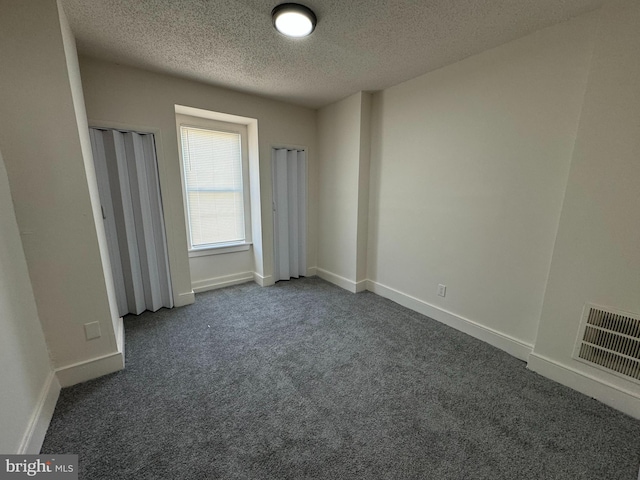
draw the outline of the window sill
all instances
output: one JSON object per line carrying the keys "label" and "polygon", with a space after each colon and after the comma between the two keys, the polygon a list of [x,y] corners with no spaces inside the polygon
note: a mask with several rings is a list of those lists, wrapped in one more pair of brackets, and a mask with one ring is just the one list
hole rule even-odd
{"label": "window sill", "polygon": [[250,250],[252,243],[247,241],[247,243],[243,243],[222,245],[209,247],[205,248],[189,250],[188,254],[190,258],[205,256],[222,254],[239,252]]}

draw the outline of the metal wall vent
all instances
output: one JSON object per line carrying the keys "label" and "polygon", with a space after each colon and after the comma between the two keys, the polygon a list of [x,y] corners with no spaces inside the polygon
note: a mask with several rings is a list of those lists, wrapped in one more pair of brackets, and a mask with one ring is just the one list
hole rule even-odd
{"label": "metal wall vent", "polygon": [[574,358],[633,380],[640,382],[640,316],[586,304],[574,353]]}

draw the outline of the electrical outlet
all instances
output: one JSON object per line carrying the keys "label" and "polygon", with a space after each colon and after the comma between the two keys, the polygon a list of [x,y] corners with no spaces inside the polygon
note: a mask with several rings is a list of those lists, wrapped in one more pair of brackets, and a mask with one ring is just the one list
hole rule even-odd
{"label": "electrical outlet", "polygon": [[446,295],[446,285],[440,284],[438,286],[438,295],[442,297],[445,297]]}
{"label": "electrical outlet", "polygon": [[92,322],[84,325],[85,331],[85,335],[87,340],[98,338],[101,336],[101,332],[99,322]]}

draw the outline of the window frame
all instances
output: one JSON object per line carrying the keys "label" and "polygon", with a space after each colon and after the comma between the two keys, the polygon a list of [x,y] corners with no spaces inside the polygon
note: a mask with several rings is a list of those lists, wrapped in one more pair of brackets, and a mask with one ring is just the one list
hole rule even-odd
{"label": "window frame", "polygon": [[[176,114],[176,125],[179,159],[181,175],[183,202],[189,257],[196,257],[250,250],[252,243],[250,195],[248,145],[248,133],[246,125],[181,114]],[[189,212],[187,181],[187,175],[183,153],[181,127],[187,127],[236,134],[240,135],[241,147],[241,161],[245,238],[241,241],[210,244],[198,247],[192,244],[191,219]]]}

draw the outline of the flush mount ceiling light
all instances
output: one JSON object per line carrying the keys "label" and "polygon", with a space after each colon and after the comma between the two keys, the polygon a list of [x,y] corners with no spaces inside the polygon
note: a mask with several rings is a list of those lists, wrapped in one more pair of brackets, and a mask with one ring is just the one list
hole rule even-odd
{"label": "flush mount ceiling light", "polygon": [[315,28],[317,21],[316,17],[312,10],[302,5],[293,3],[285,3],[277,6],[272,10],[272,16],[274,27],[281,33],[286,36],[299,38],[307,36],[311,34]]}

